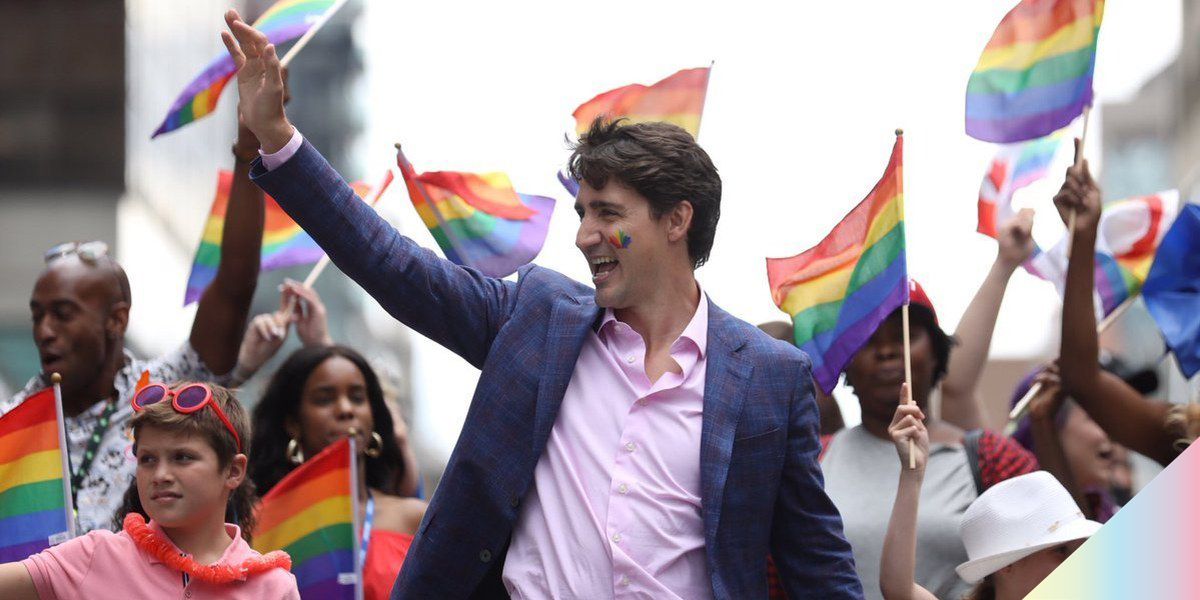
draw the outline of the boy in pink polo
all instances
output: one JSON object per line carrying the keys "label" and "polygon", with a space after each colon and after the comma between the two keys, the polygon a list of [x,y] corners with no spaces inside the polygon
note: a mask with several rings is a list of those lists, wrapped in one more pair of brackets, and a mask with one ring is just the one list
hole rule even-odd
{"label": "boy in pink polo", "polygon": [[[250,438],[246,413],[228,389],[196,383],[172,387],[148,382],[133,395],[135,415],[131,422],[136,460],[136,492],[120,533],[94,531],[18,562],[0,565],[0,597],[18,599],[114,598],[259,599],[299,598],[295,577],[289,573],[290,557],[278,551],[262,555],[251,549],[246,539],[253,520],[254,488],[246,477],[247,457],[241,444]],[[234,514],[237,525],[225,522],[227,512]]]}

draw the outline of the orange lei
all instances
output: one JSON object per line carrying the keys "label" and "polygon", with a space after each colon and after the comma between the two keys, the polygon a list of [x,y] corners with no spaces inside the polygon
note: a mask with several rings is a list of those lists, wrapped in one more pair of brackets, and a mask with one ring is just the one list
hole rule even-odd
{"label": "orange lei", "polygon": [[159,536],[139,513],[128,513],[123,522],[123,529],[131,538],[136,546],[175,570],[188,574],[191,578],[208,583],[217,584],[225,584],[277,568],[290,570],[291,564],[290,556],[285,552],[278,550],[247,559],[239,565],[216,564],[212,565],[200,565],[193,558],[179,554],[173,544]]}

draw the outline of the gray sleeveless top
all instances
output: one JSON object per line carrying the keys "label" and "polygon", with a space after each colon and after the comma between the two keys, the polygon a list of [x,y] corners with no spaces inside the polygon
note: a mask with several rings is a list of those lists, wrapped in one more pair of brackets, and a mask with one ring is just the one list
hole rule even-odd
{"label": "gray sleeveless top", "polygon": [[[845,534],[852,547],[857,570],[867,598],[882,599],[879,582],[882,548],[896,493],[901,465],[893,442],[873,437],[862,425],[836,433],[831,441],[821,462],[827,492],[841,514]],[[958,600],[973,587],[958,577],[954,567],[968,559],[959,535],[961,516],[977,495],[965,451],[961,445],[936,443],[931,446],[919,502],[915,581],[943,600]]]}

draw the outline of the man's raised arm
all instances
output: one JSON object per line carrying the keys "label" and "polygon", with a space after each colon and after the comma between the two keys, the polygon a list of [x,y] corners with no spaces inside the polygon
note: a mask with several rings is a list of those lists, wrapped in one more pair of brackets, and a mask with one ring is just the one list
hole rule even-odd
{"label": "man's raised arm", "polygon": [[344,180],[288,120],[283,105],[284,91],[282,69],[274,47],[263,34],[242,21],[235,10],[225,13],[230,32],[222,32],[223,40],[238,69],[239,115],[260,141],[265,158],[255,162],[250,175],[316,241],[338,267],[377,300],[392,316],[481,368],[492,341],[511,311],[516,285],[444,261],[398,233],[369,206],[360,200]]}

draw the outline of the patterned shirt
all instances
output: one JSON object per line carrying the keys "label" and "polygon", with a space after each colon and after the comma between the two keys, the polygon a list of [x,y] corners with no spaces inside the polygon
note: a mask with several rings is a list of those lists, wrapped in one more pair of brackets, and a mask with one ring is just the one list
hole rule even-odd
{"label": "patterned shirt", "polygon": [[[182,380],[221,382],[223,378],[214,377],[189,342],[178,349],[157,359],[139,360],[129,351],[125,350],[125,364],[114,377],[114,387],[118,394],[117,405],[103,434],[93,461],[75,496],[78,526],[81,534],[92,530],[112,528],[114,514],[121,504],[125,492],[134,475],[135,463],[131,450],[132,442],[128,426],[133,413],[130,401],[142,372],[149,371],[152,381],[171,382]],[[101,400],[74,417],[65,417],[68,451],[72,472],[79,468],[89,441],[98,425],[108,403]],[[8,412],[28,396],[49,386],[44,377],[40,375],[31,379],[22,390],[6,401],[0,402],[0,415]]]}

